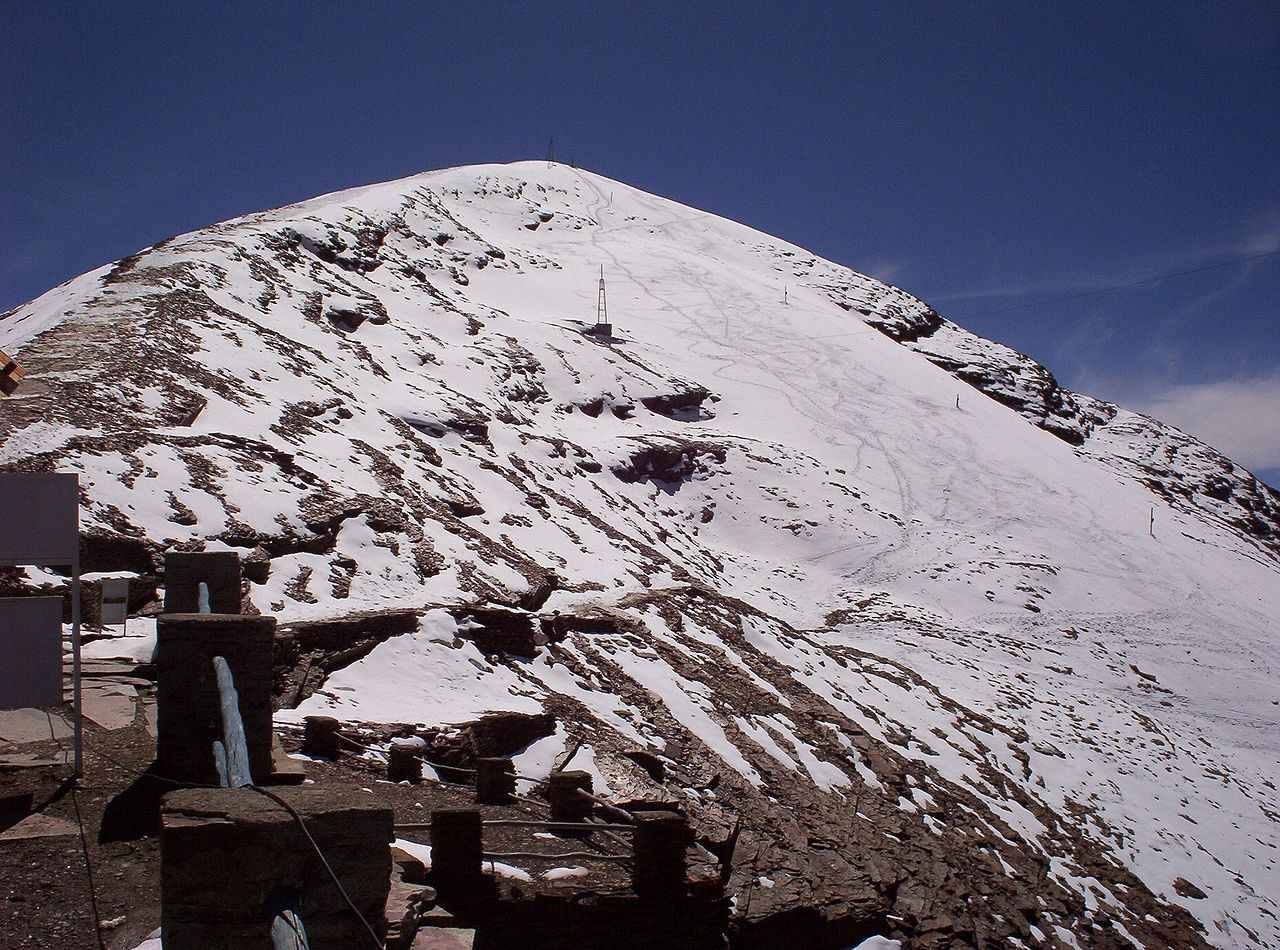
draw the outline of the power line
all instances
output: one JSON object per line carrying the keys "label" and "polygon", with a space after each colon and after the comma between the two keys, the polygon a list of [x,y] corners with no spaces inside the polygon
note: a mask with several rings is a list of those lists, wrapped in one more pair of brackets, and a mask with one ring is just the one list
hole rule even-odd
{"label": "power line", "polygon": [[960,320],[967,320],[979,317],[1004,313],[1072,300],[1122,289],[1157,282],[1175,277],[1194,274],[1248,262],[1280,254],[1280,248],[1271,251],[1186,270],[1172,272],[1059,297],[1007,307],[978,312],[956,318]]}

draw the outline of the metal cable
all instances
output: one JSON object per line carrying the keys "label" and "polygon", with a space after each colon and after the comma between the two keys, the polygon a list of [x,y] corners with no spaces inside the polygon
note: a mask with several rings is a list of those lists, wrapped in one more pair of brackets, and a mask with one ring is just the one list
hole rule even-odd
{"label": "metal cable", "polygon": [[303,818],[288,802],[274,793],[255,785],[243,786],[262,795],[284,808],[294,818],[346,903],[364,926],[371,938],[374,946],[381,950],[386,946],[375,930],[353,901],[307,827]]}
{"label": "metal cable", "polygon": [[[359,919],[374,941],[379,950],[384,950],[384,944],[368,921],[355,905],[345,888],[307,827],[304,820],[291,805],[273,793],[259,786],[249,785],[243,788],[259,793],[270,799],[286,810],[297,823],[350,909]],[[223,787],[204,783],[183,782],[152,772],[145,772],[127,765],[90,743],[84,743],[98,755],[126,771],[145,778],[153,778],[181,788],[195,788],[224,790]]]}

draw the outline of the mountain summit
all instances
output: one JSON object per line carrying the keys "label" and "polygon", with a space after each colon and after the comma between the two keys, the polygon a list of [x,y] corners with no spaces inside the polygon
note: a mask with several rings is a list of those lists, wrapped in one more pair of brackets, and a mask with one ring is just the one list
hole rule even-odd
{"label": "mountain summit", "polygon": [[[910,294],[741,225],[566,165],[531,162],[444,170],[322,197],[177,236],[63,285],[0,318],[0,345],[27,370],[19,391],[0,403],[0,463],[9,468],[79,472],[87,570],[156,575],[166,549],[238,549],[255,567],[248,595],[256,608],[295,623],[347,617],[348,642],[298,645],[281,663],[280,720],[320,713],[355,722],[452,728],[496,714],[542,714],[519,770],[546,769],[567,748],[618,797],[680,803],[709,843],[743,817],[733,881],[741,924],[760,939],[806,914],[831,937],[896,929],[919,945],[1280,946],[1280,825],[1274,784],[1280,753],[1276,617],[1280,615],[1280,496],[1214,450],[1161,423],[1062,388],[1038,363],[957,327]],[[613,332],[592,333],[602,267]],[[408,633],[378,620],[410,614]],[[59,580],[30,570],[29,585]]]}

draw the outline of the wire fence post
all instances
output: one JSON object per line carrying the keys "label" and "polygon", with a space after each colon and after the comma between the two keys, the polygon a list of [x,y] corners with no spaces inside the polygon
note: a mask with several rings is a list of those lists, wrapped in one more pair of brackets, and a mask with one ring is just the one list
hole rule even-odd
{"label": "wire fence post", "polygon": [[476,762],[476,800],[477,804],[496,805],[508,805],[512,803],[516,785],[516,774],[513,760],[509,758],[478,758]]}
{"label": "wire fence post", "polygon": [[423,773],[423,752],[425,745],[421,739],[409,739],[397,738],[390,741],[387,754],[387,778],[390,782],[397,783],[406,781],[412,784],[417,784],[421,781]]}
{"label": "wire fence post", "polygon": [[579,792],[591,793],[594,782],[590,773],[583,771],[552,772],[548,777],[548,800],[550,807],[552,820],[558,822],[582,822],[592,814],[593,802]]}
{"label": "wire fence post", "polygon": [[342,741],[340,733],[341,723],[335,718],[323,716],[307,716],[304,720],[304,729],[301,749],[302,754],[315,758],[323,758],[333,760],[340,758],[342,754]]}

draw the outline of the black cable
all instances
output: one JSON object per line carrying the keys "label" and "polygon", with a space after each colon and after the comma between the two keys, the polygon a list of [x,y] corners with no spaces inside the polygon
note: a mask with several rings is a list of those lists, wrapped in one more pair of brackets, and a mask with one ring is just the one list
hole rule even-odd
{"label": "black cable", "polygon": [[955,318],[959,320],[967,320],[979,317],[999,314],[1077,299],[1084,297],[1156,282],[1176,277],[1194,274],[1260,259],[1280,254],[1280,249],[1275,250],[1191,269],[1178,271],[1049,299],[1007,307],[983,311]]}
{"label": "black cable", "polygon": [[[80,842],[86,871],[95,936],[100,950],[107,950],[101,928],[101,919],[96,896],[96,890],[83,819],[76,792],[76,777],[73,776],[69,789],[76,816]],[[45,712],[52,739],[59,754],[63,753],[62,743],[58,741],[51,711],[46,709]]]}
{"label": "black cable", "polygon": [[287,801],[266,789],[254,785],[244,786],[270,799],[288,812],[297,823],[348,906],[364,926],[378,950],[383,950],[385,945],[372,926],[356,906],[307,827],[303,818]]}
{"label": "black cable", "polygon": [[101,919],[96,894],[96,890],[83,820],[76,790],[73,786],[70,792],[76,815],[88,883],[91,909],[93,917],[94,928],[99,950],[107,950],[101,927]]}

